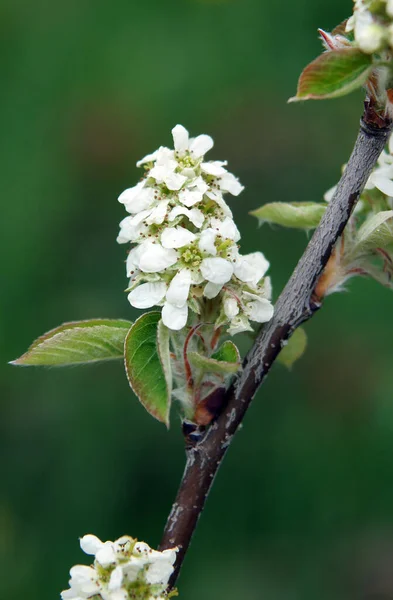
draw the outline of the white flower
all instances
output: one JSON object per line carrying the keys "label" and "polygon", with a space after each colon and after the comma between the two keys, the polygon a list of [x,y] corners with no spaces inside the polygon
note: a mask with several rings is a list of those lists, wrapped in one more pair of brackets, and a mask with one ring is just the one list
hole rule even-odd
{"label": "white flower", "polygon": [[231,321],[228,329],[228,333],[232,336],[243,332],[249,331],[253,331],[253,329],[249,322],[249,321],[246,315],[240,313],[234,317]]}
{"label": "white flower", "polygon": [[368,54],[371,54],[382,49],[387,38],[387,30],[382,26],[374,22],[372,15],[367,11],[361,11],[357,16],[354,29],[355,35],[355,39],[362,51]]}
{"label": "white flower", "polygon": [[154,188],[146,187],[146,179],[145,181],[140,182],[135,186],[126,190],[119,196],[118,201],[124,204],[127,211],[132,214],[136,214],[141,211],[149,208],[154,202]]}
{"label": "white flower", "polygon": [[166,599],[168,595],[166,591],[169,579],[173,572],[173,567],[176,557],[177,548],[169,549],[162,552],[153,550],[143,542],[139,542],[128,536],[124,536],[113,542],[103,542],[93,535],[86,535],[80,541],[81,548],[88,554],[95,556],[94,566],[77,565],[71,568],[70,573],[69,589],[62,592],[60,597],[64,600],[85,600],[96,596],[106,600],[127,600],[150,597]]}
{"label": "white flower", "polygon": [[265,298],[259,296],[245,291],[243,292],[244,310],[245,314],[252,320],[261,323],[268,322],[272,317],[274,312],[274,308],[270,301]]}
{"label": "white flower", "polygon": [[208,174],[213,176],[218,177],[225,175],[227,171],[224,167],[224,165],[227,165],[227,161],[209,161],[211,162],[202,163],[201,166],[202,171],[203,171]]}
{"label": "white flower", "polygon": [[201,176],[199,176],[193,180],[187,185],[185,189],[179,192],[179,201],[187,207],[192,207],[193,205],[202,201],[205,193],[210,189],[208,185]]}
{"label": "white flower", "polygon": [[188,307],[187,302],[191,284],[191,272],[187,269],[182,269],[175,275],[170,284],[166,296],[166,300],[162,312],[162,318],[165,325],[169,328],[175,330],[179,330],[183,328],[187,322],[188,312]]}
{"label": "white flower", "polygon": [[240,233],[234,222],[232,218],[226,216],[224,220],[221,220],[213,217],[210,221],[210,226],[216,234],[216,235],[220,235],[225,238],[230,239],[236,242],[240,240]]}
{"label": "white flower", "polygon": [[99,549],[101,549],[105,544],[96,536],[91,534],[87,534],[80,539],[80,545],[82,550],[87,554],[91,555],[95,555]]}
{"label": "white flower", "polygon": [[265,274],[269,268],[270,264],[269,263],[261,252],[255,252],[247,255],[239,255],[235,263],[234,272],[237,278],[246,283],[250,283],[251,285],[256,286],[260,280]]}
{"label": "white flower", "polygon": [[219,180],[219,185],[221,190],[226,191],[230,193],[235,196],[237,196],[244,190],[244,186],[242,186],[237,178],[231,173],[227,172],[226,174],[222,176]]}
{"label": "white flower", "polygon": [[239,307],[238,303],[236,299],[232,297],[226,297],[224,301],[224,311],[229,320],[232,320],[239,312]]}
{"label": "white flower", "polygon": [[190,138],[187,130],[182,125],[177,125],[172,130],[175,149],[179,156],[183,156],[188,150],[193,158],[200,158],[205,154],[213,147],[214,143],[210,136],[202,134],[195,138]]}
{"label": "white flower", "polygon": [[178,259],[178,254],[173,248],[165,248],[160,244],[149,241],[145,241],[140,246],[140,250],[138,256],[137,268],[146,273],[154,273],[162,271],[176,263]]}
{"label": "white flower", "polygon": [[167,301],[175,306],[180,308],[186,304],[191,284],[191,272],[187,269],[181,269],[175,276],[172,280],[167,291],[166,296]]}
{"label": "white flower", "polygon": [[[351,18],[347,20],[346,31],[348,32],[353,31],[355,40],[358,45],[363,52],[369,54],[383,50],[386,46],[388,42],[388,24],[385,24],[384,20],[379,17],[371,3],[363,0],[355,0],[354,12]],[[392,0],[382,0],[386,5],[386,11],[388,16],[393,16],[393,5]],[[382,7],[376,7],[379,9]]]}
{"label": "white flower", "polygon": [[208,253],[214,256],[217,254],[217,250],[215,244],[216,237],[218,233],[211,228],[208,228],[201,232],[198,244],[200,251]]}
{"label": "white flower", "polygon": [[221,290],[222,290],[223,284],[217,284],[212,282],[208,282],[205,287],[203,292],[203,296],[209,299],[213,299],[213,298],[217,297]]}
{"label": "white flower", "polygon": [[166,228],[163,232],[161,236],[161,243],[164,248],[180,248],[185,246],[193,242],[196,238],[195,234],[191,232],[183,227],[179,226],[173,227]]}
{"label": "white flower", "polygon": [[200,210],[196,208],[188,209],[182,206],[177,206],[173,208],[168,217],[168,221],[171,222],[175,220],[178,216],[182,215],[187,216],[191,223],[197,228],[201,228],[204,222],[204,215]]}
{"label": "white flower", "polygon": [[77,565],[71,568],[70,573],[71,578],[70,578],[69,583],[70,589],[62,592],[61,596],[63,600],[66,600],[74,598],[88,598],[99,592],[100,588],[97,572],[92,567],[81,565]]}
{"label": "white flower", "polygon": [[228,282],[231,278],[233,273],[233,265],[228,261],[222,258],[218,257],[212,258],[207,258],[202,261],[201,266],[201,270],[202,274],[207,281],[217,284],[224,284]]}
{"label": "white flower", "polygon": [[154,167],[149,172],[149,176],[156,180],[157,184],[165,184],[168,189],[172,191],[180,189],[187,180],[185,176],[175,172],[178,166],[177,162],[174,158],[174,152],[166,148],[160,148],[157,154]]}
{"label": "white flower", "polygon": [[392,154],[393,150],[393,146],[392,135],[389,141],[389,152],[383,151],[378,159],[377,165],[373,170],[366,184],[365,189],[369,190],[375,188],[379,189],[380,191],[388,196],[393,196],[393,158]]}
{"label": "white flower", "polygon": [[177,331],[181,329],[186,326],[188,315],[188,308],[187,304],[182,307],[176,307],[168,302],[166,302],[162,310],[162,319],[164,324],[170,329]]}
{"label": "white flower", "polygon": [[[136,164],[145,166],[145,176],[141,182],[125,191],[119,198],[130,214],[120,224],[118,243],[130,242],[137,245],[128,253],[126,264],[127,275],[130,279],[128,298],[131,305],[142,310],[161,305],[163,323],[172,330],[182,330],[188,322],[189,308],[195,313],[202,314],[206,309],[205,305],[208,300],[218,299],[211,304],[214,308],[211,318],[218,319],[218,315],[230,322],[232,330],[247,327],[248,314],[260,320],[266,317],[262,313],[262,303],[258,304],[256,298],[267,299],[262,280],[269,264],[260,252],[244,256],[239,255],[237,243],[240,239],[240,233],[233,220],[232,213],[222,196],[227,192],[237,196],[244,188],[235,176],[227,171],[227,161],[206,161],[204,154],[213,147],[213,140],[205,134],[191,139],[184,126],[178,125],[173,129],[174,150],[162,146]],[[112,561],[111,547],[104,546],[97,551],[96,560]],[[228,298],[226,285],[237,289],[242,299]],[[255,298],[244,298],[243,291],[255,294]]]}
{"label": "white flower", "polygon": [[153,306],[158,305],[165,296],[167,288],[166,284],[163,282],[147,282],[149,283],[144,283],[135,288],[129,293],[128,298],[130,304],[136,308],[143,309],[149,308]]}

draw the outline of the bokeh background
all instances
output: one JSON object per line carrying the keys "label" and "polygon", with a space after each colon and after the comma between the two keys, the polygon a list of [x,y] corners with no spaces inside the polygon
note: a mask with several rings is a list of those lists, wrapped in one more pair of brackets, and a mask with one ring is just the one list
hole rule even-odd
{"label": "bokeh background", "polygon": [[[223,0],[68,0],[64,2],[0,0],[0,256],[2,276],[0,307],[1,347],[1,404],[0,597],[9,600],[53,600],[67,585],[69,566],[89,559],[79,551],[78,537],[89,531],[104,539],[114,539],[126,532],[157,545],[184,466],[183,443],[175,410],[170,432],[147,415],[129,389],[121,364],[58,370],[15,369],[5,363],[21,354],[39,334],[65,321],[98,317],[135,318],[125,296],[125,247],[115,244],[119,221],[126,215],[116,197],[139,178],[135,161],[162,144],[171,144],[170,129],[180,121],[194,134],[209,133],[217,140],[210,157],[227,160],[247,188],[231,205],[243,235],[242,251],[263,250],[269,259],[276,298],[308,241],[304,233],[258,227],[248,211],[271,200],[317,200],[335,183],[354,141],[362,106],[362,93],[326,103],[287,105],[302,67],[320,52],[316,27],[331,28],[352,12],[352,0],[311,1]],[[372,281],[352,281],[347,293],[331,297],[307,327],[309,351],[290,374],[277,364],[262,388],[219,474],[178,582],[184,600],[296,600],[393,599],[393,379],[392,294]]]}

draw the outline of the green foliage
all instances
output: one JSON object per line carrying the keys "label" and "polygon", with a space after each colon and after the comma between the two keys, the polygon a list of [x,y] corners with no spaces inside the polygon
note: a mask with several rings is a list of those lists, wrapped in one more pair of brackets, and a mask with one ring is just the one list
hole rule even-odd
{"label": "green foliage", "polygon": [[127,335],[125,342],[125,367],[130,386],[146,410],[155,418],[169,427],[169,416],[171,403],[172,381],[169,352],[169,336],[164,326],[160,324],[161,312],[148,312],[137,319]]}
{"label": "green foliage", "polygon": [[[221,358],[226,355],[235,358],[236,350],[227,348],[221,353],[217,352],[216,357],[219,356],[219,358],[207,357],[195,352],[188,352],[188,358],[192,366],[196,367],[206,373],[212,373],[220,375],[231,375],[236,373],[240,367],[240,361],[236,359],[236,362],[230,362]],[[236,356],[239,356],[238,351]],[[237,350],[236,346],[233,347]]]}
{"label": "green foliage", "polygon": [[353,250],[353,254],[358,255],[366,254],[373,251],[376,248],[381,248],[385,249],[393,244],[393,210],[386,211],[382,211],[369,217],[358,230]]}
{"label": "green foliage", "polygon": [[309,64],[303,71],[299,79],[297,92],[296,96],[290,99],[290,102],[311,99],[324,99],[333,98],[345,95],[362,86],[366,81],[372,69],[372,58],[357,48],[351,47],[347,47],[325,52]]}
{"label": "green foliage", "polygon": [[124,320],[113,320],[97,319],[93,320],[72,322],[66,323],[48,332],[34,341],[26,353],[11,363],[15,365],[30,366],[62,366],[91,363],[123,358],[124,352],[124,340],[132,323]]}
{"label": "green foliage", "polygon": [[300,327],[295,330],[293,334],[289,339],[287,344],[283,348],[277,357],[277,361],[289,369],[291,369],[295,362],[301,358],[305,351],[307,346],[307,337],[306,333],[304,329]]}
{"label": "green foliage", "polygon": [[258,219],[260,225],[266,222],[290,228],[306,229],[307,230],[317,227],[326,209],[326,205],[319,203],[306,202],[300,203],[295,203],[274,202],[266,204],[259,208],[249,213]]}
{"label": "green foliage", "polygon": [[227,340],[220,346],[216,352],[212,354],[211,358],[219,361],[223,361],[233,363],[240,363],[240,354],[238,349],[236,345],[231,341]]}

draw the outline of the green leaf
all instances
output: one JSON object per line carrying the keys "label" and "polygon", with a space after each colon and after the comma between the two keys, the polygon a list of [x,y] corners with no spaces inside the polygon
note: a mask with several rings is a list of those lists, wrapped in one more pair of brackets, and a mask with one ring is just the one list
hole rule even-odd
{"label": "green leaf", "polygon": [[158,352],[166,381],[169,398],[171,397],[172,389],[172,373],[170,351],[170,337],[169,330],[163,323],[161,319],[158,323],[157,332],[157,340]]}
{"label": "green leaf", "polygon": [[125,367],[130,386],[146,410],[155,418],[169,427],[169,415],[171,403],[172,379],[169,352],[169,335],[160,324],[161,312],[149,312],[139,317],[129,331],[125,341]]}
{"label": "green leaf", "polygon": [[306,67],[299,78],[297,93],[296,97],[291,98],[288,102],[312,99],[322,99],[333,98],[345,95],[362,86],[366,81],[372,69],[372,59],[370,55],[365,54],[357,48],[352,47],[333,50],[324,53],[317,58]]}
{"label": "green leaf", "polygon": [[385,248],[393,244],[393,210],[382,211],[369,217],[358,230],[355,245],[352,252],[356,255],[372,252],[376,248]]}
{"label": "green leaf", "polygon": [[277,361],[281,364],[290,369],[293,365],[304,353],[306,349],[307,343],[307,336],[303,328],[299,327],[301,328],[297,328],[277,357]]}
{"label": "green leaf", "polygon": [[124,340],[132,323],[124,320],[97,319],[95,320],[79,321],[66,323],[48,332],[34,341],[26,353],[11,363],[15,365],[30,366],[61,366],[90,363],[123,358],[124,354]]}
{"label": "green leaf", "polygon": [[233,342],[228,340],[221,345],[216,352],[212,354],[211,358],[223,362],[236,363],[240,363],[240,355],[239,351],[237,347]]}
{"label": "green leaf", "polygon": [[266,204],[250,213],[258,219],[260,225],[266,222],[279,225],[285,227],[303,229],[311,229],[317,227],[326,209],[326,205],[319,203],[308,202],[298,203],[291,203],[276,202]]}
{"label": "green leaf", "polygon": [[239,370],[240,366],[240,362],[229,362],[207,357],[200,354],[196,352],[188,352],[188,358],[192,366],[202,370],[206,373],[213,373],[221,375],[226,375],[235,374]]}

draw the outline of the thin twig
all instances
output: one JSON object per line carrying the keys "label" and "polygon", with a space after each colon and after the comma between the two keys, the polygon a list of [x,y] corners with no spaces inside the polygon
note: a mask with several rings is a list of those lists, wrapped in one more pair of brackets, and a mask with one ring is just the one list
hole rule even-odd
{"label": "thin twig", "polygon": [[382,123],[380,116],[375,114],[367,101],[354,149],[332,200],[297,266],[277,302],[273,318],[260,332],[252,348],[245,359],[242,371],[226,393],[225,409],[209,428],[204,438],[194,446],[186,450],[187,458],[183,477],[163,534],[160,549],[179,546],[175,569],[169,585],[174,586],[198,520],[221,462],[254,396],[285,342],[299,325],[310,318],[321,305],[321,301],[314,294],[316,283],[327,263],[337,240],[344,228],[371,172],[388,139],[392,125],[386,118]]}

